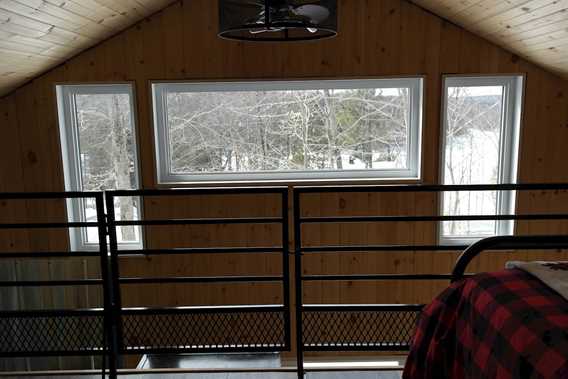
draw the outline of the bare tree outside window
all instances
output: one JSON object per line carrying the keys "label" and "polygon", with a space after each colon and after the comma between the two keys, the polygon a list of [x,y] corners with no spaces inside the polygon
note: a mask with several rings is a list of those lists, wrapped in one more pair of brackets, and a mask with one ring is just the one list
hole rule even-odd
{"label": "bare tree outside window", "polygon": [[[503,102],[502,87],[448,87],[445,174],[445,184],[498,184],[499,157]],[[496,192],[447,192],[444,203],[445,214],[457,215],[462,214],[496,214]],[[444,223],[444,234],[457,236],[480,235],[491,235],[495,233],[495,221],[461,221]]]}
{"label": "bare tree outside window", "polygon": [[[81,163],[81,179],[84,191],[101,191],[119,189],[133,189],[137,187],[135,156],[135,141],[133,137],[133,127],[132,116],[130,112],[130,99],[128,94],[83,94],[75,96]],[[136,199],[131,197],[119,197],[117,201],[116,218],[124,220],[132,220],[137,214],[137,208]],[[120,242],[137,242],[139,238],[136,226],[124,226],[119,228],[118,238]],[[85,210],[88,219],[96,214],[94,203],[88,203]],[[98,232],[94,229],[87,234],[87,242],[98,242]]]}
{"label": "bare tree outside window", "polygon": [[[101,191],[121,189],[138,189],[138,181],[132,93],[129,85],[58,86],[58,98],[61,113],[62,141],[64,145],[64,159],[67,190],[80,191]],[[117,220],[130,220],[139,218],[140,208],[138,198],[121,197],[116,199],[115,212]],[[70,214],[77,220],[86,221],[95,221],[97,216],[94,199],[74,201]],[[98,232],[96,228],[83,228],[78,235],[73,237],[77,248],[87,249],[98,244]],[[117,239],[120,244],[139,244],[141,240],[139,227],[131,226],[118,227]]]}
{"label": "bare tree outside window", "polygon": [[[498,184],[515,177],[513,173],[504,172],[511,164],[506,164],[507,159],[511,161],[515,157],[506,157],[503,150],[505,146],[510,146],[513,133],[506,127],[511,123],[511,110],[507,102],[514,93],[506,84],[484,85],[466,83],[446,84],[443,176],[443,184]],[[492,215],[512,212],[511,208],[503,205],[502,194],[492,191],[465,191],[461,192],[445,192],[443,199],[443,215]],[[484,237],[498,234],[504,230],[497,221],[455,221],[442,223],[442,236],[453,238]]]}
{"label": "bare tree outside window", "polygon": [[161,158],[167,160],[171,174],[178,175],[213,174],[217,173],[324,172],[374,170],[408,170],[410,165],[409,149],[411,129],[411,89],[404,87],[387,88],[343,88],[272,90],[193,91],[170,89],[165,91],[160,103],[164,106],[164,117],[156,117],[162,123],[169,155]]}

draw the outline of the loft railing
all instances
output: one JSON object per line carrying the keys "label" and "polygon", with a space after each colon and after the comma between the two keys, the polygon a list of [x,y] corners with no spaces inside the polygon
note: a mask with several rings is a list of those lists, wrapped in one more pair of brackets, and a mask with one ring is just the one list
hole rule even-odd
{"label": "loft railing", "polygon": [[[440,244],[386,244],[304,245],[305,225],[384,223],[389,224],[427,222],[497,220],[527,221],[568,220],[568,214],[463,215],[349,215],[350,209],[342,209],[342,216],[306,216],[303,196],[310,194],[345,193],[437,193],[450,191],[568,191],[568,184],[526,184],[520,185],[432,186],[423,185],[335,187],[297,187],[293,189],[293,229],[295,260],[295,308],[291,307],[291,286],[289,262],[289,203],[287,187],[116,191],[104,193],[32,193],[0,194],[0,200],[13,200],[95,198],[97,213],[96,222],[0,223],[0,229],[33,230],[96,227],[99,235],[99,250],[92,252],[8,252],[0,255],[0,259],[31,259],[99,257],[101,276],[97,279],[0,281],[0,287],[100,286],[104,294],[103,309],[12,311],[0,313],[0,329],[13,338],[0,342],[0,357],[95,355],[106,357],[101,372],[115,378],[122,354],[157,354],[291,351],[291,316],[295,316],[296,325],[295,332],[299,377],[304,375],[304,352],[327,351],[402,351],[408,350],[415,323],[424,304],[305,304],[302,290],[306,282],[337,283],[368,281],[410,281],[455,280],[465,275],[465,268],[474,255],[485,250],[539,249],[562,249],[568,247],[568,236],[505,236],[481,241],[471,246]],[[246,196],[270,195],[279,196],[279,216],[270,217],[176,218],[129,220],[117,220],[114,213],[116,199],[121,197],[158,198],[205,195],[215,197],[234,194]],[[281,233],[279,246],[242,246],[151,248],[121,251],[117,239],[117,228],[128,226],[150,227],[154,226],[171,227],[186,225],[232,225],[237,224],[279,225]],[[283,300],[280,304],[223,306],[171,307],[162,308],[149,305],[134,308],[122,306],[121,293],[124,288],[149,284],[208,284],[223,283],[279,283]],[[280,253],[282,269],[279,274],[262,275],[135,277],[121,275],[120,258],[142,255],[148,256],[203,255],[211,257],[230,253],[259,255]],[[354,273],[348,274],[303,272],[302,256],[322,254],[322,258],[353,252],[394,252],[411,251],[419,253],[466,250],[453,273]],[[80,330],[88,330],[89,336],[77,336]]]}
{"label": "loft railing", "polygon": [[100,261],[100,277],[95,279],[51,280],[24,280],[0,281],[0,288],[26,288],[81,287],[99,287],[103,292],[103,307],[94,309],[65,309],[1,310],[0,315],[0,357],[25,357],[98,356],[102,357],[102,374],[106,373],[106,362],[110,373],[116,373],[116,352],[108,342],[113,339],[111,328],[113,321],[111,313],[111,298],[108,265],[108,252],[106,240],[107,227],[104,214],[104,198],[101,192],[71,192],[61,193],[0,193],[0,199],[5,205],[9,202],[24,208],[25,201],[46,201],[80,199],[94,199],[97,213],[96,222],[20,222],[0,223],[0,230],[39,230],[80,228],[98,228],[98,251],[80,252],[61,251],[43,252],[0,252],[0,260],[4,262],[16,259],[29,260],[59,258],[75,259],[79,258],[98,257]]}
{"label": "loft railing", "polygon": [[[116,332],[119,354],[152,354],[247,352],[277,352],[290,350],[290,289],[288,226],[288,187],[270,187],[266,188],[224,188],[160,190],[120,191],[106,192],[106,199],[110,237],[110,259],[114,305],[113,313],[117,327]],[[281,230],[280,244],[276,246],[231,246],[199,248],[182,246],[174,248],[131,250],[121,250],[117,242],[116,231],[118,227],[129,226],[235,225],[239,224],[256,225],[278,225]],[[174,218],[131,220],[116,220],[113,210],[116,198],[137,196],[143,199],[154,197],[166,198],[202,195],[217,197],[236,194],[245,196],[270,195],[279,196],[280,215],[273,217]],[[256,283],[277,283],[281,286],[282,303],[263,305],[176,307],[160,308],[151,306],[128,308],[121,305],[121,289],[129,286],[167,283],[173,284]],[[228,253],[247,254],[258,256],[280,254],[282,267],[280,275],[243,275],[199,277],[176,276],[160,277],[125,277],[120,274],[119,257],[139,255],[149,256],[194,255],[211,256]]]}

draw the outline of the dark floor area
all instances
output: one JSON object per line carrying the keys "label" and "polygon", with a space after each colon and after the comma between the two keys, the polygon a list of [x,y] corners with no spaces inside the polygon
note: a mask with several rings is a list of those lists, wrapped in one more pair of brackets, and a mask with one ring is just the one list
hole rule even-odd
{"label": "dark floor area", "polygon": [[[136,373],[120,375],[120,378],[129,379],[297,379],[297,374],[293,372],[223,372],[224,370],[269,369],[281,369],[283,365],[279,354],[228,354],[206,355],[145,355],[138,364],[138,370],[173,369],[200,370],[210,371],[214,370],[219,372],[199,373]],[[312,368],[306,375],[304,379],[401,379],[401,371],[327,371],[315,372],[316,368]],[[89,375],[49,375],[27,376],[0,376],[0,379],[8,378],[17,379],[100,379],[100,375],[91,374]]]}
{"label": "dark floor area", "polygon": [[[120,378],[127,379],[297,379],[296,373],[206,373],[184,374],[160,373],[158,374],[140,374],[120,375]],[[397,379],[401,378],[401,371],[391,372],[384,371],[380,372],[367,372],[312,372],[306,374],[306,379]],[[0,376],[1,378],[20,379],[100,379],[101,375],[77,375],[65,376],[44,375],[40,376]]]}

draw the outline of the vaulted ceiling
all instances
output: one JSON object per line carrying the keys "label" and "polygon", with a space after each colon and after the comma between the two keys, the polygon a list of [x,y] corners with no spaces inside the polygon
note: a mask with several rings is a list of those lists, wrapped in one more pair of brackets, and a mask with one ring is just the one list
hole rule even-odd
{"label": "vaulted ceiling", "polygon": [[[0,97],[52,67],[124,29],[147,16],[163,8],[176,0],[0,0]],[[568,0],[409,0],[414,3],[534,62],[568,78]],[[216,6],[216,1],[211,1],[212,6]]]}
{"label": "vaulted ceiling", "polygon": [[162,9],[173,0],[0,0],[0,96],[9,92],[15,88],[52,67],[66,60],[80,52],[117,33],[145,17]]}
{"label": "vaulted ceiling", "polygon": [[568,78],[568,0],[410,0],[414,3],[434,13],[459,25],[470,31],[495,43],[525,58],[567,78]]}

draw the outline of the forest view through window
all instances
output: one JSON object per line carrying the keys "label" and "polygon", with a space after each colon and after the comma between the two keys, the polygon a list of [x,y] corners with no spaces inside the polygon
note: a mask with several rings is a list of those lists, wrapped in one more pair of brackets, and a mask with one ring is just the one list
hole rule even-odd
{"label": "forest view through window", "polygon": [[[453,77],[445,80],[445,102],[443,180],[444,184],[493,184],[514,183],[516,179],[516,167],[520,114],[520,96],[521,77],[490,77],[468,78]],[[445,192],[443,200],[443,214],[448,215],[494,215],[514,213],[514,193],[502,191],[464,191],[462,192]],[[512,221],[453,221],[442,223],[442,238],[464,240],[512,233]]]}
{"label": "forest view through window", "polygon": [[[65,170],[66,189],[73,191],[100,191],[120,189],[138,189],[138,169],[136,149],[135,124],[132,89],[130,85],[80,85],[58,86],[58,99],[60,114],[61,137]],[[69,218],[73,221],[96,221],[97,213],[94,199],[76,200],[70,201]],[[71,231],[71,240],[74,249],[82,250],[97,249],[99,241],[97,228],[90,227]],[[115,203],[115,213],[117,220],[136,220],[140,214],[140,203],[137,197],[118,197]],[[122,248],[131,246],[136,249],[141,243],[140,227],[122,226],[117,228],[117,239]]]}
{"label": "forest view through window", "polygon": [[153,85],[159,176],[161,183],[210,180],[255,179],[297,179],[383,177],[405,177],[414,178],[418,177],[421,100],[421,79],[283,82],[209,83],[157,83]]}

